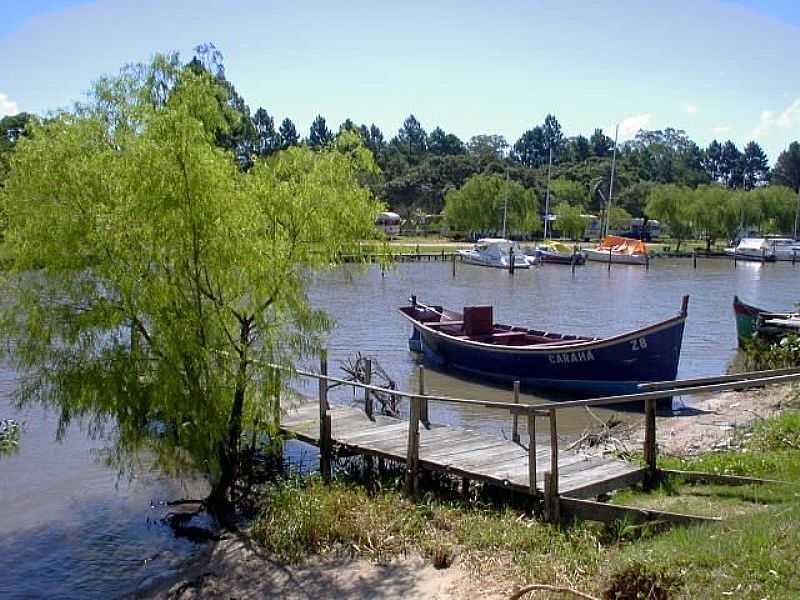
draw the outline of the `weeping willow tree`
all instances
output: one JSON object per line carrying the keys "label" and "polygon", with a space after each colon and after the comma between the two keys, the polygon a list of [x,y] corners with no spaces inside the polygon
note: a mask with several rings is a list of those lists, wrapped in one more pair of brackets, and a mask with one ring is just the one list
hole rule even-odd
{"label": "weeping willow tree", "polygon": [[501,233],[505,217],[507,232],[526,233],[538,230],[541,224],[538,209],[538,202],[535,192],[514,181],[509,181],[498,175],[474,175],[467,180],[461,188],[449,191],[445,198],[445,215],[448,222],[453,229],[461,231],[482,232],[494,231]]}
{"label": "weeping willow tree", "polygon": [[14,342],[4,350],[24,375],[18,402],[42,402],[60,411],[60,432],[77,417],[111,442],[119,459],[132,457],[145,447],[157,457],[159,466],[179,475],[192,470],[207,474],[212,487],[208,503],[212,510],[226,509],[239,467],[246,432],[269,431],[275,422],[276,377],[264,362],[288,365],[316,350],[329,323],[325,314],[310,307],[304,290],[312,270],[327,267],[371,234],[379,205],[357,181],[375,168],[371,154],[347,135],[327,151],[315,152],[298,146],[276,154],[243,173],[232,153],[216,146],[213,140],[239,119],[226,102],[226,92],[208,73],[182,67],[175,56],[158,56],[151,64],[125,67],[118,76],[100,79],[85,103],[33,126],[28,138],[20,140],[1,199],[8,220],[5,245],[11,263],[3,281],[2,336]]}

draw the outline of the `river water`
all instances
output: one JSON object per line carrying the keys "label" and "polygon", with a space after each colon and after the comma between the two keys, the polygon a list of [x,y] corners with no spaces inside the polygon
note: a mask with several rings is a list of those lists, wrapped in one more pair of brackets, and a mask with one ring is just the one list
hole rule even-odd
{"label": "river water", "polygon": [[[422,301],[460,309],[467,304],[493,304],[497,321],[570,333],[601,335],[617,333],[669,317],[678,313],[683,293],[691,296],[678,377],[712,375],[724,372],[736,355],[736,336],[731,304],[733,295],[766,308],[787,309],[800,300],[800,265],[739,263],[736,269],[729,260],[699,259],[696,271],[687,259],[654,259],[649,270],[632,266],[591,264],[578,268],[573,277],[569,268],[547,265],[511,275],[504,271],[458,264],[455,278],[449,263],[429,262],[400,264],[382,274],[378,267],[343,267],[316,276],[310,294],[313,304],[328,311],[337,323],[328,342],[330,373],[338,372],[338,364],[356,351],[375,357],[402,389],[416,390],[418,358],[408,351],[409,324],[395,312],[414,293]],[[18,380],[12,370],[0,368],[0,415],[26,422],[19,453],[0,459],[0,598],[110,598],[128,595],[168,575],[198,548],[186,540],[175,540],[159,520],[166,510],[162,502],[179,497],[200,497],[205,492],[202,482],[180,483],[143,468],[134,478],[122,478],[102,461],[102,441],[91,441],[78,425],[71,426],[62,442],[55,441],[57,416],[32,406],[19,413],[10,404]],[[508,415],[433,403],[430,408],[433,421],[463,424],[498,434],[510,435]],[[430,370],[425,375],[429,393],[472,398],[510,400],[510,389],[486,386]],[[560,431],[581,431],[588,423],[586,412],[574,411],[559,417]],[[298,457],[308,451],[296,445],[289,454]],[[523,395],[522,402],[540,402],[537,396]]]}

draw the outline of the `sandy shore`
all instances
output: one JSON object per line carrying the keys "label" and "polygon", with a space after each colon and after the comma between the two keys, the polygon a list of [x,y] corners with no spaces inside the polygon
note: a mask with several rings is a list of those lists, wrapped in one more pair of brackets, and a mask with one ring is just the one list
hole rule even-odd
{"label": "sandy shore", "polygon": [[[790,386],[773,386],[740,392],[728,392],[692,397],[687,403],[687,409],[674,416],[657,416],[656,433],[658,452],[678,456],[690,456],[709,451],[727,449],[735,444],[736,434],[756,422],[780,411],[797,391]],[[611,438],[599,447],[602,451],[619,450],[641,450],[644,438],[644,424],[642,418],[629,425],[621,425],[609,431]]]}
{"label": "sandy shore", "polygon": [[475,588],[457,562],[446,569],[437,570],[427,561],[418,556],[378,563],[340,557],[315,557],[295,565],[281,563],[265,554],[244,535],[228,537],[208,548],[183,574],[183,579],[170,587],[141,597],[165,600],[226,599],[246,599],[279,598],[289,600],[311,600],[341,598],[360,600],[379,598],[401,598],[411,600],[458,600],[477,597],[492,599],[501,597]]}

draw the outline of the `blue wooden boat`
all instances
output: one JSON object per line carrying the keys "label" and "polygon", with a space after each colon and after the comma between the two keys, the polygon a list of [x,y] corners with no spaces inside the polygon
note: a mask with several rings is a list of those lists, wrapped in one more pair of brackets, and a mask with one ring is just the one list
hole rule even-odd
{"label": "blue wooden boat", "polygon": [[640,329],[604,338],[561,334],[494,323],[492,306],[468,306],[461,313],[419,303],[413,297],[411,305],[400,308],[400,312],[414,327],[409,343],[410,350],[423,353],[426,363],[434,367],[451,369],[498,382],[520,381],[523,387],[555,390],[595,396],[635,393],[639,383],[674,380],[677,372],[689,297],[685,295],[680,313],[676,316]]}

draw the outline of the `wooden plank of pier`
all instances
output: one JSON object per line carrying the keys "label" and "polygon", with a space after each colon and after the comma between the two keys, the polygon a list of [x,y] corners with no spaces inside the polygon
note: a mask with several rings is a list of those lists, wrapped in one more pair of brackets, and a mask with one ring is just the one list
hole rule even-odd
{"label": "wooden plank of pier", "polygon": [[[535,470],[530,468],[528,447],[510,440],[504,440],[488,434],[460,427],[433,424],[428,427],[419,425],[417,466],[422,469],[449,473],[514,489],[524,493],[531,493],[530,473],[535,473],[537,493],[544,491],[544,474],[550,472],[553,464],[558,464],[558,494],[575,498],[587,498],[631,485],[644,479],[646,471],[640,467],[617,459],[585,455],[571,451],[557,451],[557,463],[552,462],[550,444],[538,444],[535,455]],[[361,408],[331,406],[329,410],[331,443],[342,451],[379,457],[405,463],[409,441],[408,421],[380,415],[369,418]],[[286,434],[319,446],[320,415],[317,403],[306,403],[289,410],[282,418],[281,428]]]}

